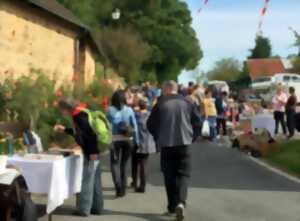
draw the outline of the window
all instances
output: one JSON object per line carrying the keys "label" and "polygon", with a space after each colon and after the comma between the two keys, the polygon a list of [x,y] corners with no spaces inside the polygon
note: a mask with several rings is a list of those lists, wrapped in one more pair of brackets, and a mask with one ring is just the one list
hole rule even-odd
{"label": "window", "polygon": [[292,81],[295,82],[300,82],[300,77],[294,76],[293,78],[292,76]]}
{"label": "window", "polygon": [[269,77],[263,77],[259,78],[253,81],[253,83],[259,83],[271,81],[271,78]]}
{"label": "window", "polygon": [[283,79],[284,82],[289,82],[291,79],[291,77],[289,76],[284,76]]}

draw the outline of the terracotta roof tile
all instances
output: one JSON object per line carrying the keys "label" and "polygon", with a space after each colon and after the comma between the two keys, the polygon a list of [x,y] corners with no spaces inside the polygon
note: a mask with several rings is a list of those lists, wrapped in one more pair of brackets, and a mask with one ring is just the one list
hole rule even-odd
{"label": "terracotta roof tile", "polygon": [[277,73],[286,73],[286,71],[282,62],[281,59],[250,59],[246,61],[249,70],[251,79],[254,80],[260,77],[272,76],[276,74]]}

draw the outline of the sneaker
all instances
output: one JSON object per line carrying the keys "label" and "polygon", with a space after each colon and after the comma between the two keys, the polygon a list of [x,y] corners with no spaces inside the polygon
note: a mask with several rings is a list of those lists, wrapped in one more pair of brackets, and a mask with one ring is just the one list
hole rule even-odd
{"label": "sneaker", "polygon": [[185,217],[184,213],[185,207],[183,204],[179,204],[176,208],[175,212],[176,214],[176,221],[183,221]]}

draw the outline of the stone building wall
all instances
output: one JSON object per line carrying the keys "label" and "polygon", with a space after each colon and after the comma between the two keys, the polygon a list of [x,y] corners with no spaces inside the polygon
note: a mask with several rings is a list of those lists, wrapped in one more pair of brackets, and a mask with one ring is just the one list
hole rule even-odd
{"label": "stone building wall", "polygon": [[[55,79],[58,86],[71,83],[73,75],[75,72],[75,42],[77,32],[68,25],[64,21],[44,12],[40,12],[38,8],[24,7],[9,1],[1,1],[0,6],[0,80],[2,81],[7,78],[11,77],[15,79],[23,75],[29,74],[31,68],[39,69],[51,79]],[[87,72],[85,77],[89,82],[95,72],[95,60],[90,49],[86,49],[86,67],[83,69]]]}

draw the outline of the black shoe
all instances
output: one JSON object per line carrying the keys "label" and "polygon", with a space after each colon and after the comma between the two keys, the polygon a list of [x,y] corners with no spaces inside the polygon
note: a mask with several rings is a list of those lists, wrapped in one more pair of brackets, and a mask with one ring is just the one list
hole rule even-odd
{"label": "black shoe", "polygon": [[146,191],[144,187],[138,187],[140,188],[136,188],[135,191],[137,193],[145,193]]}
{"label": "black shoe", "polygon": [[125,191],[119,191],[116,193],[116,197],[119,198],[125,197],[126,193]]}

